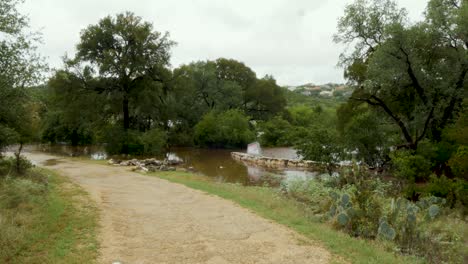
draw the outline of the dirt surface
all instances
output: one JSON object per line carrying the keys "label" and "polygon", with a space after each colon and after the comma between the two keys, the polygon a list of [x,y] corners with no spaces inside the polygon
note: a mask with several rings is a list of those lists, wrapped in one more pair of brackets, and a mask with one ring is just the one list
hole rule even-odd
{"label": "dirt surface", "polygon": [[305,238],[282,226],[262,218],[230,201],[154,177],[150,177],[132,172],[127,168],[86,163],[39,153],[28,153],[26,156],[41,166],[53,169],[69,177],[91,194],[101,211],[100,221],[101,229],[100,235],[101,251],[100,263],[200,263],[276,263],[280,264],[295,263],[328,263],[331,255],[324,249]]}

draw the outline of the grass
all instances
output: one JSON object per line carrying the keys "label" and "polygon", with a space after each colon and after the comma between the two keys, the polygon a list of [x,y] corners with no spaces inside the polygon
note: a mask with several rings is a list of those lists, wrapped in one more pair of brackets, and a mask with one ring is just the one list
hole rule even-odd
{"label": "grass", "polygon": [[96,236],[97,228],[97,209],[85,192],[75,184],[51,171],[42,169],[33,169],[32,174],[47,180],[42,182],[33,180],[35,177],[6,179],[0,180],[0,263],[95,263],[98,255],[98,244]]}
{"label": "grass", "polygon": [[309,212],[306,206],[292,199],[283,196],[274,189],[265,187],[244,186],[236,184],[220,183],[211,181],[209,178],[193,174],[181,172],[158,172],[149,174],[154,176],[195,189],[233,201],[241,206],[249,209],[263,217],[284,225],[311,239],[319,242],[327,249],[331,252],[333,256],[332,263],[376,263],[383,264],[387,263],[391,264],[396,263],[424,263],[421,259],[393,254],[388,251],[388,246],[382,243],[372,242],[360,239],[353,238],[334,229],[325,223],[321,223],[318,219],[314,219],[313,214]]}

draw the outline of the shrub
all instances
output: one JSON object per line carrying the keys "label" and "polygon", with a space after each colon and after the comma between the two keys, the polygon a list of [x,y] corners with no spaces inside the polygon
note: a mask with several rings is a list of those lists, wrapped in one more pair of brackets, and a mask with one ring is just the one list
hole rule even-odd
{"label": "shrub", "polygon": [[255,139],[255,135],[250,126],[248,117],[241,111],[234,109],[222,113],[210,112],[204,116],[200,122],[195,127],[195,143],[200,146],[209,147],[221,147],[226,148],[245,147],[247,144]]}
{"label": "shrub", "polygon": [[317,126],[309,129],[307,135],[298,141],[296,148],[298,152],[304,159],[327,163],[327,171],[331,174],[332,170],[338,162],[342,159],[343,153],[343,149],[337,133],[336,131],[321,126]]}
{"label": "shrub", "polygon": [[317,214],[321,214],[328,211],[330,206],[331,200],[330,193],[332,189],[327,187],[320,181],[313,179],[300,178],[298,179],[293,179],[285,180],[281,182],[281,188],[282,192],[291,197],[297,200],[308,204],[313,212]]}
{"label": "shrub", "polygon": [[428,180],[431,173],[431,164],[430,160],[426,159],[421,155],[415,154],[414,152],[406,150],[394,151],[396,152],[391,153],[391,158],[395,176],[402,178],[411,182],[417,182],[424,181]]}
{"label": "shrub", "polygon": [[142,134],[141,138],[141,142],[143,145],[143,153],[145,154],[149,154],[153,155],[162,153],[164,151],[167,144],[167,133],[159,129],[152,129]]}
{"label": "shrub", "polygon": [[105,139],[106,143],[106,150],[109,155],[119,154],[142,155],[148,154],[152,155],[161,153],[166,145],[167,141],[167,134],[159,129],[153,129],[143,133],[138,131],[132,130],[125,131],[120,128],[116,128],[112,129],[109,129]]}
{"label": "shrub", "polygon": [[468,147],[466,146],[460,146],[448,162],[448,163],[452,170],[454,174],[458,177],[468,180]]}
{"label": "shrub", "polygon": [[7,175],[14,176],[25,176],[29,169],[33,167],[33,164],[23,156],[19,156],[19,161],[16,160],[16,157],[0,158],[0,178]]}
{"label": "shrub", "polygon": [[292,127],[290,123],[279,116],[277,116],[270,120],[261,124],[260,126],[260,130],[262,134],[260,138],[260,141],[263,146],[283,146],[291,144],[288,139],[288,134],[290,134]]}

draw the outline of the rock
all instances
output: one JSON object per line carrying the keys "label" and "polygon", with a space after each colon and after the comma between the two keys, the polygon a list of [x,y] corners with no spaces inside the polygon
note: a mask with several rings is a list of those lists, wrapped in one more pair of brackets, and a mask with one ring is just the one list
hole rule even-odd
{"label": "rock", "polygon": [[130,166],[131,165],[129,161],[123,161],[118,164],[121,166]]}
{"label": "rock", "polygon": [[113,159],[109,159],[107,163],[110,165],[115,165],[117,162]]}
{"label": "rock", "polygon": [[155,172],[159,170],[160,170],[160,166],[151,165],[147,167],[148,171],[151,172]]}
{"label": "rock", "polygon": [[164,163],[162,161],[152,158],[144,160],[141,162],[143,163],[147,166],[153,165],[154,166],[160,166]]}
{"label": "rock", "polygon": [[165,161],[164,159],[164,164],[170,166],[178,165],[182,163],[182,161],[178,160],[170,159],[166,159]]}
{"label": "rock", "polygon": [[169,167],[168,166],[167,171],[176,171],[176,168],[174,167]]}

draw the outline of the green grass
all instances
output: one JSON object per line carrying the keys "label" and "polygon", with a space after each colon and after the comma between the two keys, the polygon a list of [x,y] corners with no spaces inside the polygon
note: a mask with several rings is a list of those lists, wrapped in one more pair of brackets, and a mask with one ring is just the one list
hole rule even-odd
{"label": "green grass", "polygon": [[52,171],[35,169],[34,174],[39,175],[47,175],[47,183],[34,181],[30,179],[18,179],[0,180],[0,196],[3,200],[0,204],[0,263],[95,263],[98,255],[98,243],[96,238],[98,213],[97,209],[85,192],[79,187],[64,177],[61,177]]}
{"label": "green grass", "polygon": [[243,186],[236,184],[220,183],[214,182],[209,179],[202,176],[181,172],[160,172],[149,174],[152,176],[156,176],[160,178],[211,194],[233,201],[242,206],[251,210],[261,216],[287,226],[313,240],[319,242],[333,254],[332,263],[376,263],[383,264],[387,263],[391,264],[396,263],[424,263],[421,259],[410,257],[406,257],[394,254],[388,251],[385,244],[353,238],[332,228],[332,227],[314,218],[313,214],[308,211],[306,206],[292,199],[285,197],[272,188]]}

